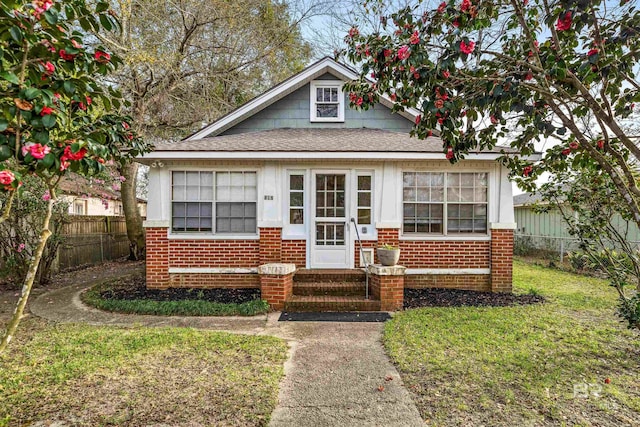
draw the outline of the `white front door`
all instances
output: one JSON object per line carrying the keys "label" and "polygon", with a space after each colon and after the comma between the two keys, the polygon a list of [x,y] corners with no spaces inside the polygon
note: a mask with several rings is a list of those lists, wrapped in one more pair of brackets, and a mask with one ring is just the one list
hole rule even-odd
{"label": "white front door", "polygon": [[310,268],[350,268],[352,259],[351,248],[349,213],[349,173],[345,171],[312,171],[312,192],[310,262]]}

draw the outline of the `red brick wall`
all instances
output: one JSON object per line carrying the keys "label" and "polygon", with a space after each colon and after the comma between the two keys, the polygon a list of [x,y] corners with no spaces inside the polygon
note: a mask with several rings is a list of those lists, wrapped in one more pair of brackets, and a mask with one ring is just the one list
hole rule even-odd
{"label": "red brick wall", "polygon": [[259,231],[260,236],[259,245],[259,263],[260,265],[268,263],[281,263],[282,249],[281,228],[260,228]]}
{"label": "red brick wall", "polygon": [[377,230],[378,240],[378,244],[381,245],[389,244],[394,246],[398,246],[399,240],[399,229],[386,229],[382,228]]}
{"label": "red brick wall", "polygon": [[291,296],[293,288],[293,273],[285,275],[261,275],[259,279],[261,288],[261,298],[268,302],[274,310],[281,310],[284,308],[284,304],[287,298]]}
{"label": "red brick wall", "polygon": [[490,268],[490,241],[400,241],[399,245],[401,250],[399,264],[408,268]]}
{"label": "red brick wall", "polygon": [[512,276],[513,246],[514,238],[512,229],[491,229],[492,238],[491,243],[491,283],[492,291],[497,292],[512,292]]}
{"label": "red brick wall", "polygon": [[404,282],[405,276],[400,275],[396,276],[381,276],[373,274],[370,277],[372,298],[381,300],[381,311],[394,311],[401,310],[403,306],[404,292]]}
{"label": "red brick wall", "polygon": [[405,275],[405,287],[414,289],[429,288],[444,288],[468,290],[479,291],[491,291],[491,275],[485,275]]}
{"label": "red brick wall", "polygon": [[180,240],[169,240],[169,255],[170,267],[192,268],[197,267],[225,267],[229,268],[236,267],[258,267],[260,260],[260,242],[256,240],[196,240],[180,239]]}
{"label": "red brick wall", "polygon": [[168,271],[169,265],[169,248],[166,228],[146,228],[146,279],[147,287],[152,288],[161,288],[166,287],[169,279]]}
{"label": "red brick wall", "polygon": [[258,274],[211,274],[207,273],[187,274],[172,274],[169,274],[169,287],[175,287],[198,288],[227,288],[231,289],[250,288],[260,288],[260,282]]}
{"label": "red brick wall", "polygon": [[306,240],[282,240],[282,248],[281,263],[292,263],[299,267],[304,268],[306,265]]}

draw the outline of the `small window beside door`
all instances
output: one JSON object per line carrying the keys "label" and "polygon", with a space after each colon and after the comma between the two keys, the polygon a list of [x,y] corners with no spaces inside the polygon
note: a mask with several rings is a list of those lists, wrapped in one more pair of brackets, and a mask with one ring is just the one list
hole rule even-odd
{"label": "small window beside door", "polygon": [[357,221],[358,225],[372,225],[372,176],[369,174],[366,175],[362,174],[357,176]]}
{"label": "small window beside door", "polygon": [[295,174],[291,173],[289,176],[289,223],[293,225],[304,225],[304,174]]}

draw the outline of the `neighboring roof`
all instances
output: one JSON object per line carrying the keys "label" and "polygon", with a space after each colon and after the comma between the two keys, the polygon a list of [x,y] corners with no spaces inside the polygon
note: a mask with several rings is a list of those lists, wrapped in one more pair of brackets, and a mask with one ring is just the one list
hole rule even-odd
{"label": "neighboring roof", "polygon": [[[408,133],[397,132],[378,129],[360,128],[326,128],[304,129],[278,128],[277,129],[182,141],[171,143],[157,144],[154,152],[194,152],[296,152],[371,152],[438,153],[444,156],[442,140],[436,137],[430,137],[424,140],[411,137]],[[516,152],[510,147],[496,147],[491,150],[484,150],[483,153]]]}
{"label": "neighboring roof", "polygon": [[526,193],[522,193],[524,194],[517,195],[513,197],[513,201],[514,207],[518,207],[523,206],[532,205],[541,201],[542,201],[542,197],[540,194]]}
{"label": "neighboring roof", "polygon": [[[120,191],[115,190],[110,186],[98,179],[85,177],[72,172],[63,176],[59,183],[58,188],[59,193],[63,195],[70,195],[94,197],[112,200],[121,200],[121,195]],[[146,203],[146,200],[138,198],[138,203]]]}
{"label": "neighboring roof", "polygon": [[[324,57],[315,63],[249,101],[202,129],[186,137],[183,141],[195,140],[218,135],[262,110],[315,79],[326,73],[332,74],[346,81],[356,80],[359,76],[356,70],[329,57]],[[413,122],[420,111],[411,108],[397,113]],[[387,96],[380,96],[380,103],[391,109],[395,103]]]}

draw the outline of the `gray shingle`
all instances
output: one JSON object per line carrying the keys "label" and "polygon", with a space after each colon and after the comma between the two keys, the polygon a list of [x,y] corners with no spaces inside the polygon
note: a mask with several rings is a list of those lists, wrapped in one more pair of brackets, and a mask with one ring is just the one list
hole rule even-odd
{"label": "gray shingle", "polygon": [[[196,151],[219,152],[406,152],[439,153],[443,152],[443,144],[441,139],[435,136],[422,140],[412,137],[407,133],[365,128],[357,129],[299,129],[281,128],[254,132],[213,137],[196,140],[156,144],[155,151]],[[487,153],[516,152],[511,148],[498,146],[491,150],[483,150]]]}

